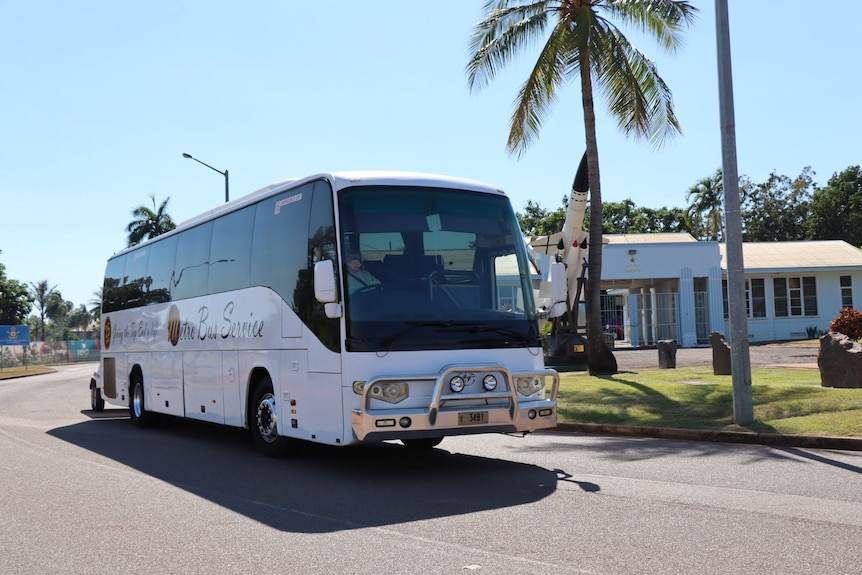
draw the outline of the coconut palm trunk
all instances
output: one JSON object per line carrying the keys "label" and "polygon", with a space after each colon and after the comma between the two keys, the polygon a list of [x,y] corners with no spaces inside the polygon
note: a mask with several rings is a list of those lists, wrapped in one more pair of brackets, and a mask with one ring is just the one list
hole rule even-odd
{"label": "coconut palm trunk", "polygon": [[480,87],[488,83],[518,52],[541,38],[545,39],[534,67],[519,92],[511,122],[507,147],[510,153],[521,155],[538,136],[544,117],[556,99],[558,89],[579,75],[583,105],[590,200],[590,233],[586,300],[589,373],[616,373],[616,363],[602,336],[601,308],[602,230],[602,201],[594,104],[594,82],[607,100],[609,112],[625,134],[647,139],[656,147],[681,130],[674,112],[671,92],[657,72],[654,64],[627,39],[611,20],[617,20],[653,36],[664,51],[673,52],[681,43],[683,29],[693,21],[696,9],[685,0],[486,0],[483,9],[486,17],[475,26],[471,43],[472,54],[467,69],[470,88]]}

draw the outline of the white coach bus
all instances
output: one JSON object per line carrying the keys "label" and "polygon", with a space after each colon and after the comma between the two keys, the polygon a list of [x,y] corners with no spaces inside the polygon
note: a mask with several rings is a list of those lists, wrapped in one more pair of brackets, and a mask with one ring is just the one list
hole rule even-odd
{"label": "white coach bus", "polygon": [[336,445],[397,439],[409,447],[431,448],[446,436],[492,432],[520,433],[556,426],[558,373],[545,369],[527,255],[516,217],[506,194],[489,185],[455,178],[395,172],[350,172],[318,175],[274,184],[193,218],[168,233],[118,253],[108,261],[103,288],[101,365],[90,382],[92,408],[98,412],[108,403],[130,408],[131,420],[142,428],[153,424],[161,414],[248,428],[263,453],[281,455],[300,440]]}

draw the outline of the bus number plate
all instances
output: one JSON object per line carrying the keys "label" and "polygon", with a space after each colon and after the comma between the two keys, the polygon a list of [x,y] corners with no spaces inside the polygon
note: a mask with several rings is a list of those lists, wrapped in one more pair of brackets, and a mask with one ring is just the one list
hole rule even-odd
{"label": "bus number plate", "polygon": [[459,425],[472,425],[487,424],[489,420],[489,416],[487,410],[482,412],[476,412],[458,413],[458,421]]}

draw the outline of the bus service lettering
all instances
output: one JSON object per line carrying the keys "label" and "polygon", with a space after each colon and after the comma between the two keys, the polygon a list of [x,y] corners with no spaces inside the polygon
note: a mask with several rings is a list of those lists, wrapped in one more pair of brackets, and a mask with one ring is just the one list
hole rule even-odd
{"label": "bus service lettering", "polygon": [[225,305],[222,316],[223,323],[211,320],[208,306],[199,307],[199,321],[197,329],[197,337],[201,340],[222,338],[226,339],[230,338],[237,339],[244,338],[248,339],[263,337],[264,321],[252,319],[253,312],[249,312],[249,318],[242,320],[233,317],[235,305],[232,300]]}

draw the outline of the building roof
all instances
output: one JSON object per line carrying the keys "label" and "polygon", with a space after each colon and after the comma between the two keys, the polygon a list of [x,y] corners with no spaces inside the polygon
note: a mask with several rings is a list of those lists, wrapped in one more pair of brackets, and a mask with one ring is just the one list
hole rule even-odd
{"label": "building roof", "polygon": [[[776,272],[805,269],[849,269],[862,267],[862,250],[840,240],[823,241],[765,242],[743,242],[743,263],[745,271]],[[727,269],[726,243],[719,244],[722,260],[722,268]]]}
{"label": "building roof", "polygon": [[607,239],[607,244],[636,244],[653,243],[651,244],[664,243],[697,242],[695,238],[688,233],[652,233],[630,234],[604,234],[603,237]]}

